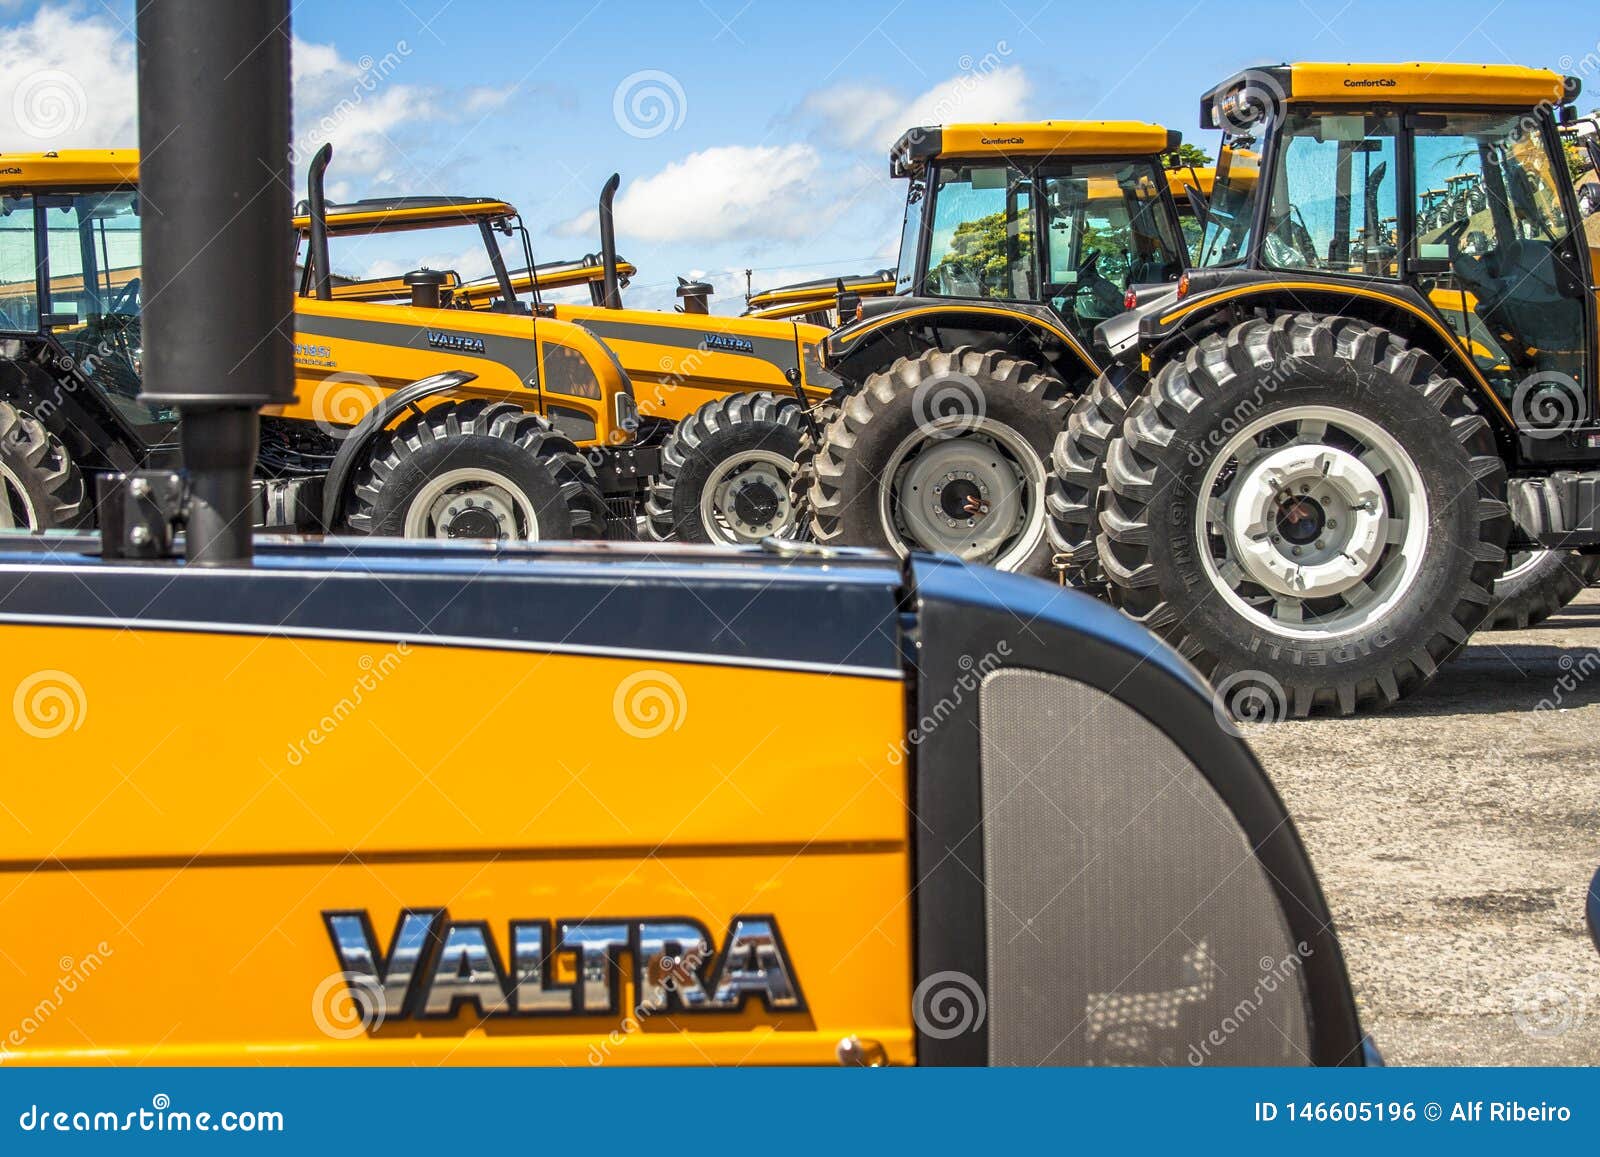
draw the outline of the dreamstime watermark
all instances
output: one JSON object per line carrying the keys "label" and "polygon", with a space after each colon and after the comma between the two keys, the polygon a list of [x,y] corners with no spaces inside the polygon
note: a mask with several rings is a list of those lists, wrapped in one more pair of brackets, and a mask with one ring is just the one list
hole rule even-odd
{"label": "dreamstime watermark", "polygon": [[1292,952],[1279,958],[1264,955],[1259,962],[1260,974],[1249,994],[1242,997],[1233,1007],[1198,1043],[1191,1043],[1187,1056],[1190,1066],[1201,1066],[1211,1057],[1214,1050],[1222,1048],[1267,1002],[1279,989],[1294,982],[1294,978],[1313,951],[1304,940],[1295,944]]}
{"label": "dreamstime watermark", "polygon": [[386,1008],[381,985],[371,974],[350,971],[334,972],[321,981],[314,991],[311,1002],[311,1012],[314,1023],[323,1034],[335,1040],[349,1040],[375,1031],[382,1026],[386,1017]]}
{"label": "dreamstime watermark", "polygon": [[1572,694],[1600,668],[1600,653],[1591,649],[1575,660],[1572,655],[1564,653],[1558,657],[1557,664],[1563,673],[1557,679],[1549,695],[1541,699],[1535,706],[1534,711],[1554,710],[1561,708],[1568,695]]}
{"label": "dreamstime watermark", "polygon": [[1288,700],[1282,684],[1270,674],[1255,670],[1242,670],[1226,676],[1213,689],[1212,701],[1213,713],[1219,728],[1231,736],[1240,737],[1244,734],[1239,723],[1268,724],[1282,721],[1287,716]]}
{"label": "dreamstime watermark", "polygon": [[1239,431],[1245,428],[1263,408],[1271,397],[1302,368],[1300,359],[1291,354],[1274,360],[1273,365],[1263,378],[1254,385],[1248,395],[1242,398],[1210,429],[1190,447],[1187,456],[1188,464],[1195,469],[1204,465],[1209,454],[1216,453]]}
{"label": "dreamstime watermark", "polygon": [[[357,426],[376,406],[385,393],[375,379],[365,374],[342,371],[328,375],[316,386],[311,399],[312,418],[318,429],[331,438],[340,441],[352,434]],[[299,358],[301,349],[308,348],[297,344],[296,353]]]}
{"label": "dreamstime watermark", "polygon": [[987,1018],[987,1004],[983,986],[969,974],[956,970],[948,970],[930,974],[917,985],[912,998],[912,1014],[918,1031],[932,1039],[947,1040],[981,1029]]}
{"label": "dreamstime watermark", "polygon": [[320,747],[343,723],[347,721],[399,666],[403,659],[410,654],[410,644],[399,640],[392,649],[375,658],[370,654],[363,654],[356,663],[362,672],[352,684],[348,693],[340,698],[303,736],[292,741],[287,748],[286,761],[290,767],[299,767],[305,762],[312,748]]}
{"label": "dreamstime watermark", "polygon": [[315,153],[398,69],[402,61],[411,56],[413,51],[407,40],[398,40],[391,51],[376,59],[370,55],[364,55],[356,62],[361,74],[352,82],[349,94],[341,98],[337,104],[296,138],[290,149],[290,164],[299,165],[304,156]]}
{"label": "dreamstime watermark", "polygon": [[686,718],[688,705],[683,686],[678,679],[668,672],[656,668],[633,672],[618,683],[613,696],[613,714],[619,726],[626,734],[639,739],[652,739],[681,728]]}
{"label": "dreamstime watermark", "polygon": [[87,696],[81,683],[70,673],[55,669],[42,669],[22,679],[15,690],[12,703],[14,719],[23,732],[37,739],[51,739],[82,728],[88,709]]}
{"label": "dreamstime watermark", "polygon": [[1512,992],[1512,1008],[1513,1020],[1521,1032],[1533,1039],[1552,1039],[1581,1028],[1585,1020],[1586,1004],[1583,989],[1566,974],[1552,971],[1542,971],[1531,976]]}
{"label": "dreamstime watermark", "polygon": [[[930,127],[957,122],[963,119],[959,114],[963,106],[988,78],[1002,68],[1014,52],[1007,41],[999,40],[991,50],[977,57],[969,53],[962,53],[957,60],[958,74],[934,103],[928,119]],[[922,144],[931,131],[939,131],[923,125],[909,129],[904,139],[913,147]],[[1005,143],[997,137],[991,143]]]}
{"label": "dreamstime watermark", "polygon": [[620,81],[613,93],[613,116],[618,126],[629,135],[641,139],[650,139],[681,127],[687,115],[687,98],[682,84],[673,74],[657,69],[645,69],[630,74]]}
{"label": "dreamstime watermark", "polygon": [[37,1002],[0,1040],[0,1064],[16,1049],[23,1048],[30,1037],[42,1029],[80,987],[91,979],[115,952],[109,943],[102,940],[91,951],[76,959],[70,956],[62,956],[57,963],[59,974],[50,991]]}
{"label": "dreamstime watermark", "polygon": [[1241,74],[1241,84],[1228,90],[1215,106],[1218,125],[1225,133],[1235,135],[1255,135],[1265,127],[1275,123],[1282,114],[1286,101],[1286,94],[1282,85],[1274,75],[1267,71],[1252,69]]}
{"label": "dreamstime watermark", "polygon": [[971,695],[975,694],[984,680],[1010,656],[1012,650],[1008,641],[1003,639],[998,641],[992,650],[975,659],[969,654],[959,655],[957,662],[960,671],[947,692],[918,718],[903,740],[888,747],[887,756],[890,765],[899,766],[911,749],[915,748],[941,727]]}
{"label": "dreamstime watermark", "polygon": [[699,974],[710,954],[709,946],[700,943],[679,954],[662,954],[648,962],[646,969],[647,977],[654,994],[651,1000],[640,998],[612,1031],[597,1044],[589,1045],[588,1059],[591,1066],[597,1067],[607,1062],[614,1048],[619,1048],[640,1031],[650,1018],[667,1010],[666,994],[693,987],[699,983]]}
{"label": "dreamstime watermark", "polygon": [[958,437],[980,429],[986,416],[987,400],[983,389],[974,377],[958,370],[933,375],[919,383],[913,391],[911,401],[914,421],[924,434],[944,438]]}
{"label": "dreamstime watermark", "polygon": [[33,1103],[18,1116],[18,1126],[23,1132],[58,1133],[115,1133],[260,1132],[281,1133],[285,1131],[284,1113],[276,1110],[234,1109],[197,1111],[173,1109],[171,1096],[157,1092],[148,1106],[122,1112],[102,1109],[54,1109]]}
{"label": "dreamstime watermark", "polygon": [[22,78],[13,92],[12,111],[18,128],[30,137],[42,140],[49,140],[77,130],[85,123],[88,109],[88,100],[82,84],[70,72],[49,69],[34,72]]}
{"label": "dreamstime watermark", "polygon": [[1535,440],[1548,440],[1569,432],[1585,422],[1588,416],[1585,392],[1573,377],[1558,371],[1540,371],[1525,377],[1515,388],[1510,405],[1511,415],[1519,432]]}

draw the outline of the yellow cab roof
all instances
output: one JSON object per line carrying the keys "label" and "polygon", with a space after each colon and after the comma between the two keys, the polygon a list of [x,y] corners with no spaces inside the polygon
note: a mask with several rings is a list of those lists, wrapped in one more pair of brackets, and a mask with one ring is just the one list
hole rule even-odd
{"label": "yellow cab roof", "polygon": [[139,154],[135,149],[82,149],[53,151],[40,153],[0,152],[0,189],[83,188],[137,185]]}
{"label": "yellow cab roof", "polygon": [[890,152],[891,175],[909,176],[935,157],[961,157],[1140,156],[1160,154],[1178,148],[1182,134],[1157,125],[1133,121],[1092,121],[1052,120],[1036,122],[1002,122],[957,124],[912,128],[895,143]]}
{"label": "yellow cab roof", "polygon": [[[515,207],[494,198],[439,196],[408,197],[402,196],[327,205],[327,224],[330,235],[357,233],[372,234],[453,226],[496,220],[516,215]],[[310,231],[310,216],[303,202],[296,210],[293,227],[302,234]]]}
{"label": "yellow cab roof", "polygon": [[1367,63],[1351,62],[1298,62],[1244,70],[1213,88],[1201,98],[1201,126],[1212,129],[1223,127],[1217,106],[1228,94],[1247,88],[1277,100],[1325,104],[1455,106],[1531,108],[1547,102],[1558,105],[1572,102],[1582,89],[1579,81],[1550,70],[1511,65],[1416,62]]}

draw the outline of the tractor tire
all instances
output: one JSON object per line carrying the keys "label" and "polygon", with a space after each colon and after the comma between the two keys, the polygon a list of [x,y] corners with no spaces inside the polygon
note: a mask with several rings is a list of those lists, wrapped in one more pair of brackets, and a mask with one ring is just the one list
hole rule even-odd
{"label": "tractor tire", "polygon": [[663,445],[661,471],[651,485],[646,507],[651,535],[658,540],[726,544],[755,543],[769,537],[794,538],[800,529],[793,516],[791,489],[803,428],[803,410],[798,400],[765,393],[738,393],[707,402],[681,421]]}
{"label": "tractor tire", "polygon": [[70,458],[63,444],[35,418],[5,402],[0,402],[0,530],[18,529],[36,532],[77,527],[83,518],[86,504],[86,486],[81,474]]}
{"label": "tractor tire", "polygon": [[1125,367],[1115,366],[1098,376],[1090,391],[1077,399],[1070,412],[1066,429],[1057,436],[1052,454],[1052,472],[1047,485],[1048,531],[1056,554],[1054,563],[1066,583],[1090,593],[1104,594],[1106,582],[1098,563],[1099,496],[1105,480],[1106,454],[1112,439],[1119,434],[1129,406],[1149,382],[1141,375]]}
{"label": "tractor tire", "polygon": [[888,547],[903,555],[912,549],[942,551],[1007,570],[1044,577],[1052,573],[1052,547],[1046,531],[1045,492],[1050,448],[1065,425],[1068,397],[1065,383],[1027,362],[998,351],[964,347],[897,359],[887,370],[872,375],[844,401],[818,449],[810,495],[813,534],[821,545]]}
{"label": "tractor tire", "polygon": [[437,406],[380,435],[354,481],[347,525],[357,533],[416,538],[469,538],[538,541],[603,538],[606,527],[606,507],[592,468],[569,439],[554,431],[545,419],[511,404],[474,400]]}
{"label": "tractor tire", "polygon": [[1572,551],[1538,550],[1512,553],[1508,567],[1493,587],[1493,602],[1483,628],[1491,630],[1521,630],[1542,621],[1563,608],[1581,592],[1600,578],[1600,555],[1585,555]]}
{"label": "tractor tire", "polygon": [[809,414],[809,421],[802,422],[800,443],[795,456],[795,468],[791,481],[790,500],[796,522],[803,532],[802,537],[812,538],[811,489],[815,479],[816,459],[821,440],[826,437],[826,432],[838,416],[842,401],[835,395],[813,407]]}
{"label": "tractor tire", "polygon": [[1292,313],[1270,322],[1254,318],[1200,340],[1183,359],[1164,365],[1131,408],[1108,454],[1099,553],[1116,605],[1166,638],[1217,686],[1218,706],[1260,721],[1388,706],[1423,686],[1484,620],[1511,530],[1506,471],[1488,424],[1457,381],[1444,375],[1434,358],[1383,329],[1359,321]]}

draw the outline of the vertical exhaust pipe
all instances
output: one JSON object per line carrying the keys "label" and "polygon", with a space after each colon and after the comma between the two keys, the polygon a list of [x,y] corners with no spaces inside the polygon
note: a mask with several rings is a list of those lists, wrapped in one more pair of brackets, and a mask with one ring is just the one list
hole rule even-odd
{"label": "vertical exhaust pipe", "polygon": [[620,184],[620,175],[614,173],[603,186],[599,202],[599,224],[601,251],[604,275],[602,305],[609,309],[621,309],[619,280],[617,269],[618,262],[615,240],[613,200]]}
{"label": "vertical exhaust pipe", "polygon": [[258,407],[293,401],[289,0],[218,4],[211,0],[145,0],[137,15],[144,298],[144,401],[179,408],[181,448],[189,486],[185,552],[191,565],[246,565],[252,557],[251,489],[258,446]]}
{"label": "vertical exhaust pipe", "polygon": [[308,212],[310,220],[309,255],[313,268],[315,297],[323,301],[332,300],[331,271],[327,229],[324,175],[333,154],[332,143],[324,143],[314,156],[308,168]]}

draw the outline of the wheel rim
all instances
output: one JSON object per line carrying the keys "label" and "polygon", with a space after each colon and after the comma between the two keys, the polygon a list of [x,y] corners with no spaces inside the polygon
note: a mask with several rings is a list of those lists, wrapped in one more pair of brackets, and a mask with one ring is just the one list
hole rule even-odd
{"label": "wheel rim", "polygon": [[6,464],[0,462],[0,530],[33,529],[37,524],[33,505],[18,475]]}
{"label": "wheel rim", "polygon": [[1497,579],[1497,583],[1505,583],[1515,581],[1536,568],[1550,552],[1546,550],[1512,551],[1506,569]]}
{"label": "wheel rim", "polygon": [[1016,430],[989,417],[963,416],[924,426],[901,442],[889,459],[879,487],[879,517],[889,542],[902,557],[912,548],[941,551],[1006,570],[1019,568],[1041,542],[1045,523],[1043,460]]}
{"label": "wheel rim", "polygon": [[407,507],[403,533],[409,538],[538,540],[539,522],[532,502],[523,490],[501,473],[481,468],[459,468],[436,476],[427,482]]}
{"label": "wheel rim", "polygon": [[1292,637],[1315,638],[1359,630],[1384,617],[1407,592],[1420,572],[1428,540],[1428,503],[1419,470],[1397,439],[1365,417],[1332,407],[1299,406],[1264,415],[1235,433],[1213,458],[1201,482],[1195,528],[1208,577],[1230,607],[1257,626]]}
{"label": "wheel rim", "polygon": [[702,492],[699,507],[700,524],[711,541],[724,544],[754,543],[769,537],[789,538],[798,533],[790,489],[795,470],[794,461],[774,451],[754,450],[730,456],[714,467]]}

